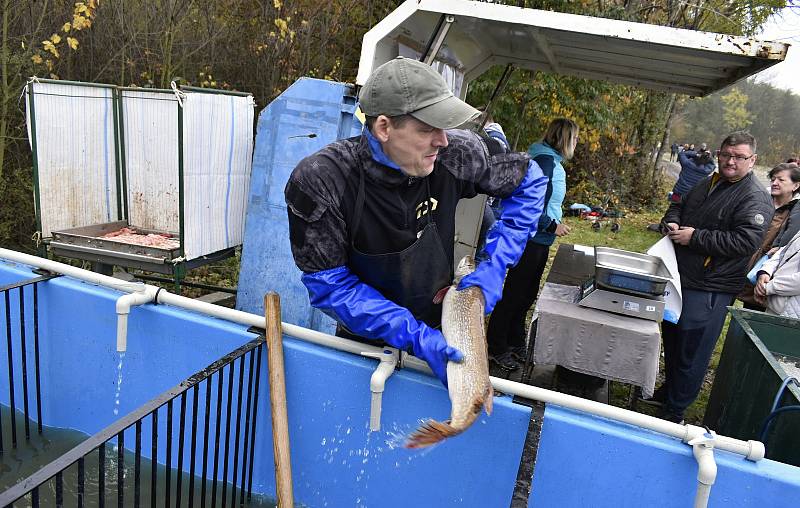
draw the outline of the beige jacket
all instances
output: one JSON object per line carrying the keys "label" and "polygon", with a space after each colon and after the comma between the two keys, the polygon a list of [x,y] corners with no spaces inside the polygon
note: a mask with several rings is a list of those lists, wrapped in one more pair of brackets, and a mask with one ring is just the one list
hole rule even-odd
{"label": "beige jacket", "polygon": [[765,262],[760,271],[768,273],[771,277],[770,281],[766,284],[767,302],[767,312],[793,318],[800,319],[800,232],[798,232],[787,245],[774,254],[770,259]]}

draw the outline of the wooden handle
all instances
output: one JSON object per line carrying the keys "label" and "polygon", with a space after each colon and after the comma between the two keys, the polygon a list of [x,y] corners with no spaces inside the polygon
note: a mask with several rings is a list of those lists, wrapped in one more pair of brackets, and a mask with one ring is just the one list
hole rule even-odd
{"label": "wooden handle", "polygon": [[287,408],[281,319],[280,300],[278,293],[271,292],[265,295],[264,302],[266,325],[266,339],[268,350],[268,377],[269,381],[276,485],[278,508],[293,508],[293,497]]}

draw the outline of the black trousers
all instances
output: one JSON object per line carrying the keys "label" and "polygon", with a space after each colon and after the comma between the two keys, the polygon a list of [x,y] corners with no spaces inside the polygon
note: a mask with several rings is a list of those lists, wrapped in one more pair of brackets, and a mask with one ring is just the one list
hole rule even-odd
{"label": "black trousers", "polygon": [[662,336],[664,348],[666,399],[667,412],[682,416],[687,407],[693,403],[699,393],[715,347],[727,315],[727,306],[731,305],[736,295],[727,293],[701,291],[683,288],[683,310],[677,325],[663,321],[662,326]]}
{"label": "black trousers", "polygon": [[525,345],[525,318],[529,309],[534,303],[537,297],[542,276],[547,262],[550,247],[529,241],[518,264],[509,270],[504,285],[502,297],[495,307],[491,315],[487,335],[488,346],[490,354],[495,355],[500,354],[514,347]]}

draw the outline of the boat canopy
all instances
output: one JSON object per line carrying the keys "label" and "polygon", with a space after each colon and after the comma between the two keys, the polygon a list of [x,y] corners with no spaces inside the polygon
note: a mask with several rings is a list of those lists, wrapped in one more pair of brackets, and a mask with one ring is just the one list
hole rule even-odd
{"label": "boat canopy", "polygon": [[[586,16],[464,0],[407,0],[364,35],[359,70],[355,84],[362,85],[374,68],[399,55],[418,56],[432,63],[435,58],[460,74],[458,81],[466,85],[493,66],[510,64],[514,67],[619,83],[653,90],[699,96],[707,95],[784,60],[789,46],[785,43],[760,41],[752,38]],[[467,87],[456,84],[455,91],[464,98]]]}

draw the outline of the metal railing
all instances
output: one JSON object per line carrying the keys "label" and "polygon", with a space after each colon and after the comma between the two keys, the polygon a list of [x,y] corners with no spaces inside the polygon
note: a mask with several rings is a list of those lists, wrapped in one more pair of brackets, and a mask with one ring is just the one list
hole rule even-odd
{"label": "metal railing", "polygon": [[[0,287],[0,293],[4,307],[8,385],[9,389],[9,420],[11,441],[10,445],[12,449],[18,447],[16,412],[17,407],[16,390],[17,373],[21,376],[22,390],[22,406],[24,414],[24,428],[26,440],[30,438],[30,406],[28,352],[28,333],[33,332],[34,365],[33,373],[35,386],[37,433],[42,434],[41,389],[39,351],[38,284],[59,275],[45,275]],[[32,285],[32,300],[28,315],[32,321],[31,325],[26,316],[26,293],[25,289]],[[6,445],[3,441],[3,423],[0,417],[0,453],[4,452]],[[18,293],[16,309],[12,306],[12,292]],[[17,366],[15,353],[18,347],[19,354]],[[16,324],[16,334],[12,333],[14,320]]]}
{"label": "metal railing", "polygon": [[[65,504],[82,506],[123,506],[127,497],[127,505],[140,506],[174,506],[203,506],[244,506],[251,500],[261,358],[265,340],[263,335],[238,348],[115,422],[4,492],[0,494],[0,506],[13,506],[13,502],[22,501],[35,508],[41,505],[61,507]],[[179,405],[177,443],[173,443],[176,398]],[[149,437],[150,459],[143,458],[144,441]],[[165,453],[159,454],[159,438],[165,439]],[[132,436],[134,443],[132,452],[124,448]],[[186,443],[187,424],[189,429],[189,447]],[[187,415],[187,397],[191,405]],[[184,466],[188,454],[188,471]],[[165,426],[158,424],[165,418]]]}

